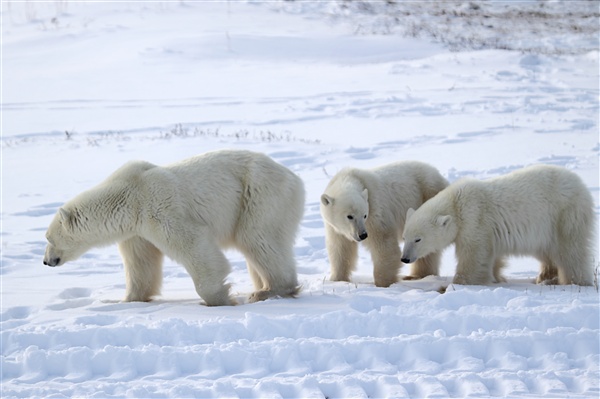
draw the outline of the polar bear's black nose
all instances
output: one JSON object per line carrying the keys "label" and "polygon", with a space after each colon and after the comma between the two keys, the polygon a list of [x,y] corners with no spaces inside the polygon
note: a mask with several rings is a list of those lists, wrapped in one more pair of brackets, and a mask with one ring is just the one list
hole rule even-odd
{"label": "polar bear's black nose", "polygon": [[367,232],[363,232],[365,233],[361,233],[359,236],[360,241],[361,240],[365,240],[368,236]]}
{"label": "polar bear's black nose", "polygon": [[401,258],[401,261],[406,264],[412,263],[410,261],[410,259],[406,258]]}
{"label": "polar bear's black nose", "polygon": [[44,260],[43,263],[44,265],[53,267],[57,266],[60,262],[60,258],[53,258],[55,259],[51,259],[48,261]]}

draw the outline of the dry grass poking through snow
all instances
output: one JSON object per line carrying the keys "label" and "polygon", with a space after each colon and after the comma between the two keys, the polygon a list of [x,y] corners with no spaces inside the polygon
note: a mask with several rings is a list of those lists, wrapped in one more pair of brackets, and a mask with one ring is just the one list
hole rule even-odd
{"label": "dry grass poking through snow", "polygon": [[[527,1],[500,2],[484,1],[405,1],[393,0],[381,1],[359,0],[336,0],[326,12],[336,20],[352,19],[357,34],[396,34],[434,40],[443,43],[455,51],[467,49],[502,49],[544,54],[577,54],[598,50],[599,44],[598,40],[600,11],[598,1]],[[572,42],[573,34],[579,38],[576,42]]]}

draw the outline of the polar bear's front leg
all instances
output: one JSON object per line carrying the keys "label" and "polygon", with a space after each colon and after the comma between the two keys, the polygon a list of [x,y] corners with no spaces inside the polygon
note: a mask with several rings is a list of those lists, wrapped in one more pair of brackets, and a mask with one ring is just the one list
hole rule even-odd
{"label": "polar bear's front leg", "polygon": [[424,257],[419,259],[412,264],[411,271],[411,275],[405,277],[404,280],[414,280],[423,278],[431,275],[438,276],[441,257],[441,252],[434,252]]}
{"label": "polar bear's front leg", "polygon": [[388,287],[398,281],[398,272],[401,266],[401,253],[396,236],[390,234],[383,237],[372,234],[365,242],[371,253],[374,270],[374,282],[377,287]]}
{"label": "polar bear's front leg", "polygon": [[469,285],[485,285],[489,284],[493,281],[493,277],[495,258],[490,249],[478,242],[469,242],[469,244],[462,244],[456,243],[456,255],[458,262],[455,275],[453,281],[454,284]]}
{"label": "polar bear's front leg", "polygon": [[332,227],[326,224],[325,229],[326,246],[330,263],[331,272],[330,279],[332,281],[350,281],[350,275],[355,269],[358,256],[358,244],[337,233]]}
{"label": "polar bear's front leg", "polygon": [[126,240],[117,244],[122,257],[124,264],[126,283],[126,291],[125,302],[140,301],[145,302],[150,301],[153,296],[159,295],[162,283],[162,264],[164,256],[161,251],[148,241],[138,236]]}

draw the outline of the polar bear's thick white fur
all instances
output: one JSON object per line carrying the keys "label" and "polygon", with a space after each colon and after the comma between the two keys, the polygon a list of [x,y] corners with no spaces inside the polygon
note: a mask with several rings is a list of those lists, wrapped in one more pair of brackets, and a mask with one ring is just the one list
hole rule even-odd
{"label": "polar bear's thick white fur", "polygon": [[[403,161],[368,170],[352,168],[343,169],[332,178],[321,197],[321,213],[325,223],[326,245],[330,262],[331,272],[330,279],[334,281],[350,281],[351,272],[355,270],[358,254],[358,242],[362,242],[371,253],[374,269],[374,281],[377,286],[386,287],[396,282],[401,264],[401,254],[399,246],[405,221],[405,216],[408,209],[418,207],[449,184],[434,167],[421,162]],[[420,278],[430,275],[438,275],[440,258],[437,252],[416,261],[412,267],[411,276],[405,278]]]}
{"label": "polar bear's thick white fur", "polygon": [[536,282],[567,284],[590,285],[594,284],[594,268],[591,253],[594,221],[593,200],[589,191],[577,175],[561,167],[544,165],[536,165],[485,182],[468,179],[456,182],[414,211],[409,211],[404,232],[405,243],[402,261],[411,262],[455,243],[456,255],[458,263],[454,280],[458,284],[479,285],[506,281],[500,272],[505,265],[504,258],[510,255],[535,256],[541,263],[541,270]]}
{"label": "polar bear's thick white fur", "polygon": [[147,301],[159,294],[162,282],[162,268],[163,254],[182,264],[193,279],[197,293],[209,305],[229,305],[235,303],[229,295],[229,285],[224,282],[230,271],[230,266],[221,249],[232,247],[243,252],[256,290],[250,297],[250,301],[262,300],[272,296],[292,296],[299,291],[293,249],[296,233],[304,210],[304,187],[302,181],[288,169],[262,154],[246,151],[223,150],[211,152],[164,167],[141,161],[127,163],[96,187],[82,193],[60,208],[46,232],[48,243],[43,264],[58,266],[75,259],[92,248],[117,242],[124,262],[126,281],[125,301]]}

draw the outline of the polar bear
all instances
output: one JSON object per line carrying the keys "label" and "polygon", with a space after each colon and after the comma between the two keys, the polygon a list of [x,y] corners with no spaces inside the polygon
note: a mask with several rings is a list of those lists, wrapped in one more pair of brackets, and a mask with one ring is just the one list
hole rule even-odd
{"label": "polar bear", "polygon": [[45,234],[48,242],[43,263],[49,266],[59,266],[80,256],[91,248],[117,242],[124,263],[126,282],[125,301],[149,301],[161,292],[163,254],[182,264],[193,279],[197,293],[209,306],[234,304],[229,295],[229,285],[224,282],[230,271],[230,265],[222,252],[223,248],[233,247],[243,252],[256,291],[249,297],[252,302],[275,296],[293,296],[299,291],[293,249],[296,234],[304,209],[304,186],[300,178],[265,155],[248,151],[222,150],[207,153],[164,167],[141,161],[128,162],[97,186],[80,194],[59,209]]}
{"label": "polar bear", "polygon": [[577,175],[561,167],[545,165],[536,165],[485,181],[467,179],[456,182],[414,211],[408,210],[404,234],[405,243],[402,259],[404,263],[410,263],[433,252],[437,252],[454,242],[458,264],[453,283],[477,285],[506,281],[500,272],[505,265],[504,258],[510,255],[533,256],[541,261],[541,271],[537,279],[537,283],[592,285],[594,281],[594,268],[591,255],[594,219],[593,200],[589,191]]}
{"label": "polar bear", "polygon": [[[332,281],[349,281],[351,273],[355,268],[358,255],[358,243],[362,242],[371,253],[374,269],[374,281],[376,286],[387,287],[396,282],[401,260],[399,244],[404,226],[406,213],[409,208],[417,207],[446,187],[448,183],[435,168],[424,163],[413,161],[403,161],[368,170],[353,168],[343,169],[332,178],[321,197],[321,214],[325,222],[326,245],[330,262]],[[419,278],[439,273],[440,253],[432,253],[416,262],[412,267],[411,275],[406,279]]]}

